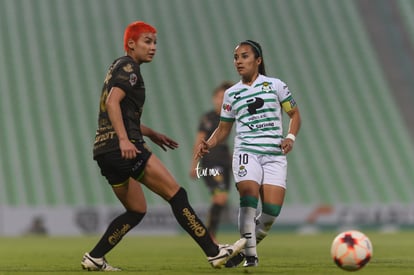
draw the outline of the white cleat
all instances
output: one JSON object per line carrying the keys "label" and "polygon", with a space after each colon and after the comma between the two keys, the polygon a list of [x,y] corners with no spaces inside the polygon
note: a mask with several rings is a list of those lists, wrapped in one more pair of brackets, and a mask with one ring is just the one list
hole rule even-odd
{"label": "white cleat", "polygon": [[208,257],[208,262],[215,268],[221,268],[229,259],[233,257],[241,251],[245,246],[247,241],[246,238],[241,238],[232,245],[219,245],[219,252],[216,256],[212,257]]}
{"label": "white cleat", "polygon": [[121,269],[114,267],[110,266],[106,261],[105,257],[99,258],[94,258],[89,255],[89,253],[85,253],[82,259],[81,264],[82,268],[89,271],[121,271]]}

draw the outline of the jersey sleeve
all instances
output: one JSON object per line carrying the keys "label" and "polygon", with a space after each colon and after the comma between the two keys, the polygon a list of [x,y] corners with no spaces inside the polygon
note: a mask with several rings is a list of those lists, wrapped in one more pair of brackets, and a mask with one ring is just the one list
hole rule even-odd
{"label": "jersey sleeve", "polygon": [[278,81],[276,89],[277,91],[277,95],[282,107],[285,112],[288,112],[296,107],[296,103],[291,93],[287,84],[282,81]]}
{"label": "jersey sleeve", "polygon": [[234,122],[235,120],[235,111],[233,110],[230,90],[227,90],[224,95],[223,100],[220,116],[220,120],[222,121],[229,122]]}
{"label": "jersey sleeve", "polygon": [[134,64],[133,64],[129,62],[125,62],[118,65],[119,67],[115,70],[114,71],[113,82],[112,87],[117,87],[121,88],[125,93],[132,90],[130,89],[135,86],[137,84],[139,72]]}

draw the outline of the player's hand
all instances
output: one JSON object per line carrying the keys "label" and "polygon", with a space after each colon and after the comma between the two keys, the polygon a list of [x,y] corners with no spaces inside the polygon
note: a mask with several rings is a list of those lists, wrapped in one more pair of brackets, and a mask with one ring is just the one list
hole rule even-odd
{"label": "player's hand", "polygon": [[205,154],[209,153],[210,146],[208,145],[207,141],[203,140],[201,140],[203,141],[199,144],[198,149],[194,157],[197,159],[202,158]]}
{"label": "player's hand", "polygon": [[293,140],[289,138],[285,138],[284,140],[283,138],[281,145],[282,153],[285,155],[289,153],[293,148],[294,141]]}
{"label": "player's hand", "polygon": [[192,179],[196,179],[197,175],[196,170],[196,168],[192,168],[189,173],[190,178]]}
{"label": "player's hand", "polygon": [[137,154],[141,153],[131,141],[127,139],[124,139],[119,141],[119,144],[122,158],[127,159],[132,159],[136,158]]}
{"label": "player's hand", "polygon": [[167,151],[167,147],[173,150],[177,148],[178,148],[179,144],[175,141],[165,135],[160,133],[154,132],[154,134],[150,136],[150,138],[153,142],[159,146],[165,151]]}

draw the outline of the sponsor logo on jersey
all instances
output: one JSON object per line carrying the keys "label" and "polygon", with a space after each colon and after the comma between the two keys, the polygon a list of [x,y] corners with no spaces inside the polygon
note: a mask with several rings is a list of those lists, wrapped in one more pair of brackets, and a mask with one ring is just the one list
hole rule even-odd
{"label": "sponsor logo on jersey", "polygon": [[138,77],[137,76],[135,73],[131,73],[133,74],[130,74],[129,83],[130,81],[131,86],[134,86],[137,82]]}
{"label": "sponsor logo on jersey", "polygon": [[133,71],[133,69],[132,64],[126,64],[123,68],[123,70],[128,73],[134,72]]}
{"label": "sponsor logo on jersey", "polygon": [[250,125],[251,129],[260,129],[268,127],[274,127],[275,125],[275,123],[273,122],[264,122],[266,123],[261,123],[254,125],[252,124]]}
{"label": "sponsor logo on jersey", "polygon": [[264,101],[263,99],[259,97],[254,97],[256,98],[247,100],[248,106],[248,110],[249,114],[256,114],[258,109],[262,108],[264,105]]}
{"label": "sponsor logo on jersey", "polygon": [[233,109],[232,108],[230,104],[226,104],[226,103],[222,105],[223,110],[227,112],[229,112]]}
{"label": "sponsor logo on jersey", "polygon": [[265,118],[268,116],[265,114],[261,114],[259,115],[253,115],[248,118],[248,121],[252,121]]}
{"label": "sponsor logo on jersey", "polygon": [[111,131],[102,133],[96,135],[95,139],[95,143],[98,143],[106,141],[110,139],[113,139],[116,135],[115,131]]}

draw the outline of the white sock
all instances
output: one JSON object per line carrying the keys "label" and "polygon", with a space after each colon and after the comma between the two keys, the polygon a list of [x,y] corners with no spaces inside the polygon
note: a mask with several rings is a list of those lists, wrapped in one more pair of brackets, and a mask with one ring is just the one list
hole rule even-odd
{"label": "white sock", "polygon": [[276,219],[276,216],[272,216],[265,213],[261,213],[261,214],[257,219],[256,230],[255,235],[256,233],[256,240],[257,244],[261,242],[267,235],[273,224]]}
{"label": "white sock", "polygon": [[256,238],[255,229],[256,225],[255,223],[256,209],[251,207],[240,207],[239,212],[239,218],[238,222],[239,224],[239,228],[241,236],[245,237],[247,240],[245,248],[245,255],[248,256],[255,256],[257,255],[256,246]]}

